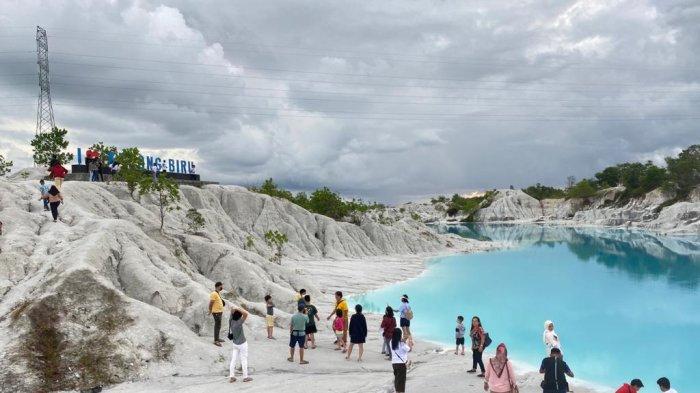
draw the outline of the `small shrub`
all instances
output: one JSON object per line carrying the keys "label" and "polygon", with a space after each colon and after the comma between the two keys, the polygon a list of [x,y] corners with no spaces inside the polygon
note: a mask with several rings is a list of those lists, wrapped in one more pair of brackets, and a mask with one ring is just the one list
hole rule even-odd
{"label": "small shrub", "polygon": [[250,250],[254,249],[255,243],[254,244],[254,239],[252,235],[247,235],[246,238],[244,245],[244,249],[249,250]]}
{"label": "small shrub", "polygon": [[206,223],[204,217],[199,213],[197,209],[191,208],[186,212],[186,217],[188,220],[188,232],[194,233],[202,229]]}
{"label": "small shrub", "polygon": [[170,361],[173,350],[174,352],[175,345],[170,341],[165,333],[159,330],[159,336],[156,340],[152,349],[153,356],[156,361]]}
{"label": "small shrub", "polygon": [[265,233],[265,239],[268,246],[276,250],[271,259],[272,262],[276,262],[281,265],[282,255],[282,251],[283,247],[288,241],[287,235],[275,230],[270,230]]}
{"label": "small shrub", "polygon": [[415,221],[421,221],[421,217],[420,214],[416,213],[417,212],[412,212],[410,216]]}

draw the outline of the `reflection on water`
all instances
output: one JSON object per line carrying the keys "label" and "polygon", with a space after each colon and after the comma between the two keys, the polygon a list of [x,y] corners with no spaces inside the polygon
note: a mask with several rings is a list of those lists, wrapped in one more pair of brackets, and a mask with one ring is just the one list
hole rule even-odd
{"label": "reflection on water", "polygon": [[370,292],[352,299],[364,305],[368,311],[381,312],[388,303],[397,308],[401,294],[409,294],[415,315],[411,329],[419,337],[444,343],[450,346],[454,344],[454,322],[457,315],[480,316],[495,343],[506,342],[514,359],[536,366],[545,354],[541,340],[543,320],[551,319],[555,321],[569,364],[579,377],[610,386],[639,377],[650,386],[660,375],[669,377],[679,391],[692,391],[700,355],[694,345],[700,341],[700,250],[698,237],[671,237],[655,235],[647,232],[600,228],[572,228],[532,225],[475,224],[440,228],[466,237],[485,238],[512,244],[516,247],[490,252],[455,255],[434,260],[424,274],[414,279]]}
{"label": "reflection on water", "polygon": [[695,290],[700,282],[700,236],[665,236],[643,231],[631,231],[623,229],[617,229],[586,227],[565,227],[530,224],[493,224],[471,223],[463,225],[438,227],[439,231],[453,233],[465,237],[480,240],[490,240],[510,242],[520,245],[544,245],[565,244],[572,253],[581,261],[598,263],[613,269],[618,269],[628,274],[637,281],[647,278],[665,277],[671,284]]}

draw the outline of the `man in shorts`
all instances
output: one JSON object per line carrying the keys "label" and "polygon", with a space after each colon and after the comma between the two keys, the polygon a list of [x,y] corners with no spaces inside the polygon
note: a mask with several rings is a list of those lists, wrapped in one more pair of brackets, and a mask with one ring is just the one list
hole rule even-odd
{"label": "man in shorts", "polygon": [[306,326],[309,320],[306,314],[306,308],[300,304],[297,308],[297,312],[292,316],[290,324],[290,341],[289,345],[290,349],[290,357],[286,359],[290,362],[294,362],[294,349],[298,344],[299,350],[299,356],[300,360],[299,364],[308,364],[309,362],[304,360],[304,347],[306,339]]}

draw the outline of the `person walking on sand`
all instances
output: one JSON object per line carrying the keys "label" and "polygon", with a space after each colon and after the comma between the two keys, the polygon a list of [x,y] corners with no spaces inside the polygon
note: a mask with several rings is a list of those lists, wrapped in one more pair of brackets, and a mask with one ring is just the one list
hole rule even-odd
{"label": "person walking on sand", "polygon": [[671,388],[671,384],[668,378],[664,377],[662,377],[657,380],[657,384],[659,387],[661,392],[668,393],[678,393],[675,389]]}
{"label": "person walking on sand", "polygon": [[624,383],[621,387],[617,389],[615,393],[636,393],[640,391],[644,386],[641,380],[639,379],[634,379],[628,384],[629,383]]}
{"label": "person walking on sand", "polygon": [[49,190],[47,194],[40,199],[47,200],[49,204],[53,219],[53,222],[57,222],[59,215],[58,206],[63,203],[63,197],[59,189],[56,185],[52,185]]}
{"label": "person walking on sand", "polygon": [[391,342],[393,335],[394,330],[396,327],[396,320],[395,320],[393,308],[387,305],[380,327],[382,331],[383,341],[382,354],[387,355],[389,360],[391,360]]}
{"label": "person walking on sand", "polygon": [[274,326],[275,322],[274,311],[274,304],[272,300],[272,296],[267,294],[264,298],[266,305],[266,316],[267,338],[270,339],[274,339],[273,334]]}
{"label": "person walking on sand", "polygon": [[40,192],[41,196],[41,198],[43,201],[44,211],[50,211],[49,207],[48,192],[50,188],[48,185],[46,185],[44,180],[43,179],[38,183],[40,184],[38,188]]}
{"label": "person walking on sand", "polygon": [[291,317],[290,326],[290,340],[289,344],[290,350],[290,357],[286,359],[290,362],[294,362],[294,349],[298,344],[299,350],[299,354],[300,364],[304,365],[310,363],[304,359],[304,346],[306,338],[305,336],[306,326],[309,320],[308,316],[305,314],[306,310],[303,306],[299,305],[297,308],[298,311]]}
{"label": "person walking on sand", "polygon": [[546,354],[551,354],[551,349],[555,348],[562,349],[558,336],[554,329],[554,325],[552,321],[548,320],[544,323],[543,341],[546,350]]}
{"label": "person walking on sand", "polygon": [[335,342],[336,346],[335,350],[341,350],[344,354],[346,351],[345,346],[345,342],[343,338],[343,333],[345,330],[345,322],[343,317],[343,313],[340,309],[336,309],[336,315],[334,320],[332,324],[333,330],[336,337],[336,341]]}
{"label": "person walking on sand", "polygon": [[455,328],[456,347],[455,351],[455,355],[458,355],[460,346],[462,347],[461,354],[463,357],[465,354],[465,334],[464,317],[460,315],[457,318],[457,324]]}
{"label": "person walking on sand", "polygon": [[563,360],[561,352],[558,348],[553,348],[551,351],[550,356],[543,359],[540,368],[540,374],[544,374],[544,379],[541,384],[544,393],[565,393],[569,391],[569,386],[565,376],[574,377],[574,375],[565,361]]}
{"label": "person walking on sand", "polygon": [[408,356],[413,346],[413,342],[411,337],[402,337],[402,329],[396,327],[393,331],[391,343],[391,357],[394,376],[394,387],[396,393],[404,393],[405,391],[406,379],[409,362]]}
{"label": "person walking on sand", "polygon": [[411,336],[410,327],[410,323],[413,318],[413,312],[409,304],[408,296],[405,293],[401,298],[401,304],[399,308],[400,318],[400,326],[403,331],[403,336]]}
{"label": "person walking on sand", "polygon": [[235,369],[238,358],[240,360],[243,378],[243,382],[248,382],[252,381],[248,374],[248,344],[244,332],[243,325],[249,315],[247,311],[241,308],[232,307],[229,322],[229,330],[228,337],[232,342],[232,353],[229,371],[229,382],[231,383],[236,382],[235,373]]}
{"label": "person walking on sand", "polygon": [[[311,349],[316,349],[315,338],[315,333],[317,333],[316,321],[320,321],[317,308],[311,303],[311,299],[310,295],[305,295],[304,300],[306,311],[307,316],[309,320],[306,326],[306,343],[311,342]],[[308,344],[306,344],[304,349],[308,349]]]}
{"label": "person walking on sand", "polygon": [[484,390],[493,393],[505,393],[518,392],[518,389],[512,365],[507,356],[507,349],[504,343],[500,343],[497,348],[495,356],[489,360],[485,375]]}
{"label": "person walking on sand", "polygon": [[[343,324],[343,343],[347,343],[348,330],[349,324],[349,308],[347,302],[343,297],[343,293],[340,291],[336,291],[335,296],[336,303],[335,308],[331,314],[327,317],[327,321],[328,320],[335,315],[337,310],[339,310],[342,312]],[[343,353],[345,350],[343,348]]]}
{"label": "person walking on sand", "polygon": [[214,319],[214,345],[221,347],[224,340],[220,340],[220,330],[221,326],[222,316],[224,309],[225,303],[221,297],[220,293],[223,289],[223,284],[220,282],[215,282],[215,291],[211,292],[209,304],[208,309],[208,313],[212,315]]}
{"label": "person walking on sand", "polygon": [[474,316],[472,319],[470,334],[472,344],[471,346],[472,350],[473,366],[471,370],[468,370],[468,373],[475,373],[478,365],[481,371],[482,372],[476,376],[480,377],[484,377],[485,367],[482,358],[485,345],[485,333],[480,320],[479,316]]}
{"label": "person walking on sand", "polygon": [[55,186],[60,190],[65,177],[68,172],[61,164],[57,159],[52,159],[52,162],[48,170]]}
{"label": "person walking on sand", "polygon": [[366,341],[367,333],[367,325],[365,316],[362,313],[362,306],[358,304],[355,307],[356,313],[351,317],[349,326],[350,342],[346,357],[349,361],[354,345],[358,345],[358,362],[362,362],[362,357],[364,350],[363,346]]}

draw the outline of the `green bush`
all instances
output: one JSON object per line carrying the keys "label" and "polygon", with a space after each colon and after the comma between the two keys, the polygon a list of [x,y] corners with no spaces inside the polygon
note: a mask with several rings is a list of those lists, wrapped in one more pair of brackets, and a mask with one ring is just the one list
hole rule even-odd
{"label": "green bush", "polygon": [[695,144],[689,147],[681,152],[676,158],[670,157],[666,158],[668,176],[667,181],[666,188],[676,192],[679,197],[686,198],[693,189],[700,185],[700,145]]}
{"label": "green bush", "polygon": [[65,151],[70,143],[65,138],[68,131],[65,129],[59,129],[58,127],[54,127],[51,132],[38,134],[34,137],[30,143],[34,151],[33,157],[34,161],[37,165],[48,165],[55,157],[60,163],[64,164],[73,160],[74,155]]}
{"label": "green bush", "polygon": [[568,189],[566,193],[568,198],[588,198],[593,196],[597,194],[598,190],[595,181],[590,179],[583,179],[577,183],[572,187]]}
{"label": "green bush", "polygon": [[538,183],[534,185],[521,190],[529,195],[538,200],[547,199],[563,198],[566,196],[566,192],[563,190],[558,188],[541,185],[542,184]]}

